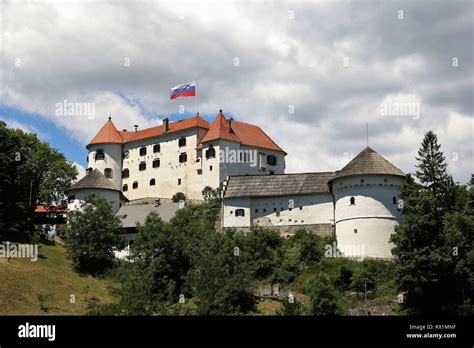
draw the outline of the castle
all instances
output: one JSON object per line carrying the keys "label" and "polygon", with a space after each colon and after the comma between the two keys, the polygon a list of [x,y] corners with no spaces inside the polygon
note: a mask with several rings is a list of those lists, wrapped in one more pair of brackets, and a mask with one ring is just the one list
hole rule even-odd
{"label": "castle", "polygon": [[[198,115],[172,123],[166,117],[160,126],[135,131],[117,130],[110,118],[88,145],[88,164],[87,175],[70,188],[68,209],[75,210],[86,195],[95,194],[104,197],[112,204],[113,210],[119,214],[127,207],[142,200],[168,200],[178,192],[184,193],[188,199],[202,200],[202,190],[206,187],[216,188],[222,186],[222,227],[245,229],[255,225],[268,226],[279,230],[284,234],[290,234],[303,227],[322,234],[336,233],[338,244],[350,256],[350,248],[357,248],[367,257],[392,258],[390,239],[395,227],[402,219],[398,206],[398,196],[405,174],[368,146],[340,171],[289,174],[285,174],[285,153],[260,127],[226,118],[220,110],[211,125]],[[133,233],[127,239],[134,240]]]}

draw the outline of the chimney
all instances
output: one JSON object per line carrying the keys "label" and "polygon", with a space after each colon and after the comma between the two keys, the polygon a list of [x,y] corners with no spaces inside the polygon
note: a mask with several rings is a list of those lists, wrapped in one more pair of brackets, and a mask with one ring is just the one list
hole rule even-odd
{"label": "chimney", "polygon": [[168,118],[164,118],[163,121],[163,133],[167,132],[169,129],[169,120]]}
{"label": "chimney", "polygon": [[139,126],[140,125],[134,125],[135,131],[136,132]]}
{"label": "chimney", "polygon": [[230,133],[233,133],[232,124],[233,118],[231,117],[228,121],[228,129]]}

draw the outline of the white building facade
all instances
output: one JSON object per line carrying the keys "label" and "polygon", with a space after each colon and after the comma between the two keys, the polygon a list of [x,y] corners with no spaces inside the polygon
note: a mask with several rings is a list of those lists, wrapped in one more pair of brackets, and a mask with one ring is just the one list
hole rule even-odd
{"label": "white building facade", "polygon": [[405,174],[373,150],[367,147],[341,170],[336,172],[291,174],[278,175],[266,178],[245,176],[229,177],[224,186],[223,203],[223,227],[247,228],[257,225],[266,226],[278,229],[286,236],[301,228],[305,228],[321,234],[335,234],[338,246],[342,250],[359,250],[361,257],[392,258],[390,237],[395,231],[395,226],[402,222],[399,194]]}

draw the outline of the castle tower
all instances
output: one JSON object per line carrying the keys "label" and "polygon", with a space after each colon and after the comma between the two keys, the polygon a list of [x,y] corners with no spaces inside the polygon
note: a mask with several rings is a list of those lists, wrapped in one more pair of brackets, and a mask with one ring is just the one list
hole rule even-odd
{"label": "castle tower", "polygon": [[122,145],[123,141],[122,137],[114,125],[110,116],[109,119],[103,127],[99,131],[86,147],[89,151],[88,158],[88,167],[93,170],[98,169],[107,179],[111,180],[115,187],[121,188],[122,184]]}
{"label": "castle tower", "polygon": [[[403,182],[405,175],[400,169],[396,167],[368,146],[341,170],[336,175],[330,182],[335,201],[335,229],[338,247],[341,251],[348,250],[363,250],[364,257],[389,258],[393,257],[391,251],[393,244],[389,243],[390,237],[395,231],[395,226],[399,224],[402,217],[398,208],[400,187]],[[345,252],[345,256],[352,256]]]}

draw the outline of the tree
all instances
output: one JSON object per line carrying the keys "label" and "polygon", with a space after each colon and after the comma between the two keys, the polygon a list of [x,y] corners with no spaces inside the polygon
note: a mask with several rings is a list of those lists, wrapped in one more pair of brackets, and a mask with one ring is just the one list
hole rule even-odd
{"label": "tree", "polygon": [[185,253],[183,235],[169,224],[164,223],[156,213],[152,212],[147,217],[143,225],[138,225],[138,234],[131,250],[130,260],[134,262],[121,265],[117,272],[121,281],[121,287],[115,292],[120,296],[119,312],[128,315],[135,315],[158,314],[167,307],[178,303],[181,294],[186,294],[185,287],[186,275],[190,267],[190,259]]}
{"label": "tree", "polygon": [[172,200],[175,203],[177,203],[181,201],[186,201],[186,195],[182,192],[178,192],[173,195]]}
{"label": "tree", "polygon": [[0,173],[0,234],[19,237],[21,232],[29,232],[30,237],[34,231],[33,218],[36,204],[59,204],[66,198],[65,193],[77,175],[77,170],[71,163],[67,162],[63,154],[52,148],[46,143],[40,142],[35,134],[25,133],[20,130],[9,129],[4,122],[0,121]]}
{"label": "tree", "polygon": [[330,279],[323,275],[316,275],[313,279],[310,285],[310,297],[311,301],[309,310],[311,315],[320,316],[342,315],[344,312],[341,302],[341,295]]}
{"label": "tree", "polygon": [[[391,237],[395,245],[392,251],[396,258],[396,274],[398,290],[407,292],[407,299],[403,306],[409,313],[426,314],[457,313],[460,305],[466,303],[469,285],[469,254],[472,249],[472,221],[469,217],[471,213],[468,209],[467,196],[459,186],[455,186],[446,171],[446,164],[434,133],[430,131],[426,134],[419,152],[417,177],[421,180],[419,185],[409,174],[401,190],[400,196],[403,203],[404,222],[396,228],[396,233]],[[462,253],[455,256],[454,249]]]}
{"label": "tree", "polygon": [[442,147],[438,142],[436,134],[430,130],[425,135],[421,147],[418,151],[416,170],[415,175],[419,180],[423,187],[433,193],[436,203],[435,207],[440,214],[441,215],[453,205],[451,191],[454,184],[452,178],[447,172],[447,166],[444,155],[440,148]]}
{"label": "tree", "polygon": [[192,249],[195,249],[190,254],[193,266],[189,274],[189,284],[196,299],[198,307],[198,314],[203,315],[235,315],[248,313],[255,309],[255,301],[252,291],[253,285],[251,279],[250,272],[245,261],[241,257],[239,253],[235,253],[235,245],[229,237],[224,234],[218,233],[214,231],[203,232],[200,239],[195,242]]}
{"label": "tree", "polygon": [[114,257],[114,250],[119,250],[125,248],[125,241],[123,237],[119,235],[122,231],[121,224],[121,218],[114,215],[111,205],[104,199],[92,195],[85,198],[81,204],[80,209],[70,212],[68,218],[69,222],[66,233],[66,245],[74,266],[78,271],[93,274],[101,274],[113,265]]}
{"label": "tree", "polygon": [[220,188],[214,189],[213,190],[210,186],[206,186],[202,191],[202,194],[203,198],[205,201],[218,200],[220,199]]}

